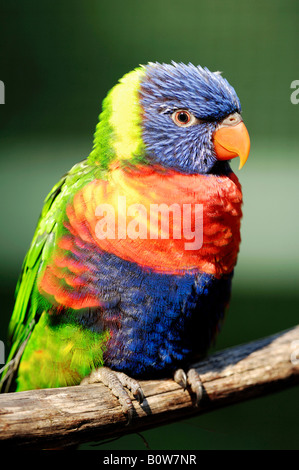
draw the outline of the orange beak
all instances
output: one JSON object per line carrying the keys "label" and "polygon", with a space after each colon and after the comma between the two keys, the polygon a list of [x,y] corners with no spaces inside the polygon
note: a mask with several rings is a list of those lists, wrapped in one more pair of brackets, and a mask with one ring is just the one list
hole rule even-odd
{"label": "orange beak", "polygon": [[245,125],[242,120],[241,122],[234,126],[227,126],[219,127],[215,132],[213,138],[215,152],[218,160],[229,160],[238,156],[240,157],[240,161],[239,170],[243,167],[247,160],[249,155],[250,149],[250,140],[248,132]]}

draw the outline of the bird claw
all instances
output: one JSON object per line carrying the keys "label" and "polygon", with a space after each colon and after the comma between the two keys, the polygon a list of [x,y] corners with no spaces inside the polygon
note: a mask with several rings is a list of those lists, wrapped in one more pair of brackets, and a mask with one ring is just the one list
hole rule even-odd
{"label": "bird claw", "polygon": [[182,369],[177,369],[174,374],[174,381],[180,385],[184,390],[187,388],[187,376],[184,370]]}
{"label": "bird claw", "polygon": [[130,390],[139,403],[140,404],[142,404],[145,398],[143,391],[138,381],[132,378],[121,372],[115,372],[116,375],[120,381],[122,385]]}
{"label": "bird claw", "polygon": [[125,387],[131,391],[141,405],[144,400],[144,394],[138,382],[134,379],[121,372],[114,371],[107,367],[101,367],[90,374],[81,381],[80,385],[95,383],[102,383],[110,389],[114,396],[116,396],[122,408],[128,419],[127,424],[128,426],[132,422],[134,411],[134,409],[132,401],[124,387]]}
{"label": "bird claw", "polygon": [[193,393],[195,393],[196,397],[195,406],[198,406],[202,398],[203,394],[203,387],[202,382],[198,373],[195,369],[189,369],[188,373],[187,374],[187,381]]}
{"label": "bird claw", "polygon": [[183,369],[177,369],[174,374],[174,378],[175,382],[179,384],[184,390],[189,386],[192,392],[195,394],[196,398],[195,402],[195,406],[198,406],[202,398],[203,394],[203,389],[202,382],[198,373],[195,369],[191,368],[186,374]]}
{"label": "bird claw", "polygon": [[140,405],[142,404],[145,398],[144,394],[141,388],[141,386],[137,392],[136,396],[135,396],[138,401]]}

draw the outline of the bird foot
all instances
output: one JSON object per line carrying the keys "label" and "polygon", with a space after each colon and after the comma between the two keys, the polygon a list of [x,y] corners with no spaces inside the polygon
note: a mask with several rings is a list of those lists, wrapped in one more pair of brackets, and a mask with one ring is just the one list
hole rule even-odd
{"label": "bird foot", "polygon": [[191,390],[196,396],[195,406],[198,406],[202,398],[203,394],[203,387],[202,382],[198,373],[195,369],[191,368],[187,373],[187,375],[183,369],[177,369],[174,374],[174,381],[180,385],[184,390],[189,386]]}
{"label": "bird foot", "polygon": [[140,404],[144,401],[144,395],[142,389],[139,383],[134,379],[121,372],[114,371],[107,367],[102,367],[92,372],[91,374],[83,379],[80,384],[81,385],[96,383],[102,383],[110,389],[113,395],[117,397],[124,413],[128,416],[128,425],[131,423],[134,411],[132,401],[124,387],[125,387],[131,391]]}

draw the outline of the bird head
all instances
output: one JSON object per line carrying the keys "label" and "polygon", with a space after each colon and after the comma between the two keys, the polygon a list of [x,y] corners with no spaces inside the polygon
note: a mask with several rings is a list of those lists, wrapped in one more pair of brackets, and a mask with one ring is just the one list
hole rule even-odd
{"label": "bird head", "polygon": [[114,160],[131,164],[157,164],[165,168],[170,168],[183,173],[222,174],[230,171],[228,160],[240,156],[240,168],[244,165],[249,155],[250,143],[248,132],[242,120],[240,102],[233,87],[218,73],[198,66],[173,63],[171,64],[150,63],[125,75],[109,93],[103,103],[103,109],[96,129],[93,150],[89,158],[105,166]]}

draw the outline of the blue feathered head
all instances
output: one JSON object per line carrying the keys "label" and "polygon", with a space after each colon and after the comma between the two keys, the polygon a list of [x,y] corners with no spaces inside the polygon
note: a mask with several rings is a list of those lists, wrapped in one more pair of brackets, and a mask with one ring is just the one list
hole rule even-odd
{"label": "blue feathered head", "polygon": [[170,64],[149,63],[130,72],[120,79],[119,83],[111,89],[103,103],[103,109],[96,130],[93,150],[89,158],[108,168],[113,159],[132,165],[140,163],[155,164],[184,173],[223,174],[230,171],[228,160],[240,155],[242,167],[249,153],[249,137],[242,120],[240,102],[233,87],[217,72],[210,72],[206,67],[173,63]]}
{"label": "blue feathered head", "polygon": [[[219,72],[212,72],[200,66],[173,63],[170,64],[149,63],[145,68],[145,75],[141,83],[140,92],[140,100],[143,111],[142,125],[143,129],[143,139],[145,143],[148,158],[165,166],[190,173],[204,173],[215,172],[219,166],[212,139],[215,131],[221,122],[230,115],[240,115],[241,107],[239,99],[234,89]],[[222,171],[227,170],[227,163],[222,162]]]}

